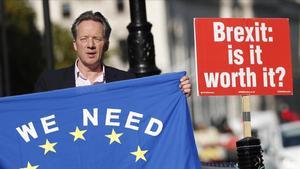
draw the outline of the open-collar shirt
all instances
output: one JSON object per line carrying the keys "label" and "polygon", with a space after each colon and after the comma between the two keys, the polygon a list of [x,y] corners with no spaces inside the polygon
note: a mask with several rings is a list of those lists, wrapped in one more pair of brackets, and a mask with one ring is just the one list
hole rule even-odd
{"label": "open-collar shirt", "polygon": [[102,70],[102,74],[101,74],[95,79],[96,80],[92,82],[85,77],[80,71],[77,64],[78,64],[78,58],[75,63],[75,79],[76,87],[81,86],[93,85],[96,84],[105,83],[105,67],[103,64]]}

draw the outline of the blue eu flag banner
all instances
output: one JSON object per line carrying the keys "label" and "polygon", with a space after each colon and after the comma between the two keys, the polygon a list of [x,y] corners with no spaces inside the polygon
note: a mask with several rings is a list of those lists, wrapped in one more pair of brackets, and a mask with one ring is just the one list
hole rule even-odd
{"label": "blue eu flag banner", "polygon": [[0,100],[0,169],[114,169],[197,169],[201,168],[195,143],[186,98],[179,87],[179,80],[185,73],[181,72],[130,80],[100,85],[73,88],[40,93],[2,98]]}

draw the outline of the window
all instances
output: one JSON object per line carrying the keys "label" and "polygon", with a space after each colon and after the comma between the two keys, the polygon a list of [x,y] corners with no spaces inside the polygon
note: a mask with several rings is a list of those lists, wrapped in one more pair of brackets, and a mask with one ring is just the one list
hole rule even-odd
{"label": "window", "polygon": [[62,6],[62,16],[65,18],[69,18],[71,14],[70,4],[68,3],[63,3]]}
{"label": "window", "polygon": [[122,0],[117,0],[117,9],[119,13],[122,13],[124,10],[124,1]]}

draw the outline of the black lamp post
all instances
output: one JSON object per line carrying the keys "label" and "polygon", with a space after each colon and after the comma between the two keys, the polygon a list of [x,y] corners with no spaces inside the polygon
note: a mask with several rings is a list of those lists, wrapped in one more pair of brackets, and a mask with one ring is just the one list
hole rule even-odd
{"label": "black lamp post", "polygon": [[47,0],[43,0],[43,5],[44,23],[44,50],[43,50],[45,57],[46,55],[47,64],[47,68],[49,69],[53,69],[54,64],[53,53],[52,33],[51,24],[51,23],[49,11],[49,1]]}
{"label": "black lamp post", "polygon": [[130,0],[130,7],[131,23],[127,27],[129,31],[129,35],[127,40],[128,42],[128,46],[129,62],[130,66],[129,71],[135,74],[139,77],[154,75],[160,74],[161,71],[156,67],[155,62],[155,54],[153,38],[151,31],[152,26],[147,20],[146,13],[145,0]]}
{"label": "black lamp post", "polygon": [[0,96],[6,96],[10,95],[10,84],[9,67],[9,63],[7,49],[6,29],[5,17],[5,13],[4,0],[0,0],[0,57]]}

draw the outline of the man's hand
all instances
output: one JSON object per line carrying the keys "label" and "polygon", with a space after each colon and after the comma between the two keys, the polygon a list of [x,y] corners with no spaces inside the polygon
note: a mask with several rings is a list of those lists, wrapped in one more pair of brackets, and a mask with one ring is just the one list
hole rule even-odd
{"label": "man's hand", "polygon": [[192,85],[190,81],[188,76],[183,76],[180,80],[180,84],[179,86],[183,92],[187,97],[191,96],[192,90]]}

